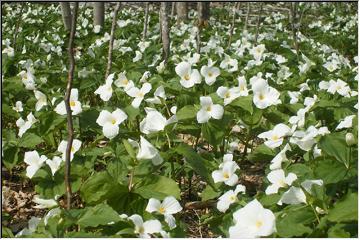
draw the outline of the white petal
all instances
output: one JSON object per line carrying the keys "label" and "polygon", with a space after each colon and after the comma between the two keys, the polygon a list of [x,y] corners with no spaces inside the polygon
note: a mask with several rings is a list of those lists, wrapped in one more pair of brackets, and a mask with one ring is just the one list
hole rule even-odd
{"label": "white petal", "polygon": [[149,212],[150,213],[154,212],[158,212],[160,208],[160,203],[161,205],[160,201],[154,198],[150,198],[146,208],[145,211]]}
{"label": "white petal", "polygon": [[185,76],[186,74],[190,74],[191,69],[191,65],[189,63],[185,62],[182,62],[178,64],[175,68],[175,72],[181,77]]}
{"label": "white petal", "polygon": [[65,104],[65,102],[63,101],[59,103],[55,108],[55,112],[61,115],[65,115],[67,114]]}
{"label": "white petal", "polygon": [[161,223],[157,220],[149,220],[145,222],[144,222],[143,226],[144,228],[144,232],[150,234],[157,233],[161,231],[162,229]]}
{"label": "white petal", "polygon": [[162,205],[165,209],[166,214],[174,214],[179,212],[183,209],[182,208],[178,201],[172,196],[168,196],[163,200]]}
{"label": "white petal", "polygon": [[289,204],[295,204],[306,203],[306,197],[304,193],[301,188],[299,188],[292,186],[289,190],[285,192],[277,204],[280,205],[284,204],[282,203]]}
{"label": "white petal", "polygon": [[103,126],[103,132],[104,136],[110,139],[111,139],[117,136],[119,132],[119,126],[115,124],[107,123]]}
{"label": "white petal", "polygon": [[211,109],[210,115],[215,119],[221,119],[223,115],[224,111],[224,109],[221,105],[217,104],[216,104],[212,106]]}
{"label": "white petal", "polygon": [[208,122],[211,116],[210,116],[209,112],[204,109],[199,109],[201,110],[197,112],[197,119],[198,123],[204,123]]}
{"label": "white petal", "polygon": [[165,221],[168,225],[170,229],[174,229],[176,226],[176,221],[174,217],[170,214],[166,214],[164,215]]}
{"label": "white petal", "polygon": [[109,111],[105,110],[102,110],[99,115],[99,116],[96,121],[97,124],[101,126],[103,126],[107,123],[111,122],[112,116],[112,115]]}
{"label": "white petal", "polygon": [[123,111],[122,110],[117,108],[113,113],[112,111],[112,116],[115,118],[116,122],[116,124],[120,124],[125,120],[127,119],[127,114]]}

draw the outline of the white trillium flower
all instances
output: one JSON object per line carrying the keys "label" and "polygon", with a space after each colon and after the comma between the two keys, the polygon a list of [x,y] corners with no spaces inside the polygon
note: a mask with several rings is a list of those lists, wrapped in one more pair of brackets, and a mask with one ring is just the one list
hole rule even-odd
{"label": "white trillium flower", "polygon": [[223,182],[227,185],[229,186],[233,186],[237,183],[238,179],[238,177],[235,173],[236,170],[241,168],[235,163],[237,162],[229,161],[225,161],[218,171],[216,170],[212,172],[212,178],[213,178],[215,183],[219,182]]}
{"label": "white trillium flower", "polygon": [[329,86],[327,90],[327,92],[334,94],[336,92],[342,96],[346,97],[350,97],[350,94],[351,90],[347,83],[339,79],[337,81],[331,80],[329,82]]}
{"label": "white trillium flower", "polygon": [[120,87],[124,89],[124,91],[127,91],[133,87],[134,87],[134,82],[132,80],[128,80],[128,79],[125,74],[125,72],[123,72],[118,74],[118,79],[113,83],[118,87]]}
{"label": "white trillium flower", "polygon": [[[283,203],[288,204],[297,204],[306,203],[306,196],[303,190],[300,188],[292,186],[289,190],[285,192],[277,204],[282,205]],[[323,181],[321,180],[306,180],[300,184],[309,194],[312,194],[311,187],[315,184],[319,186],[323,186]]]}
{"label": "white trillium flower", "polygon": [[50,210],[49,211],[45,216],[44,218],[44,222],[45,226],[47,225],[50,218],[57,216],[61,213],[61,209],[58,207],[56,208],[54,208]]}
{"label": "white trillium flower", "polygon": [[272,149],[273,149],[280,146],[282,144],[283,140],[283,138],[289,134],[290,134],[291,130],[289,127],[282,123],[278,124],[271,130],[260,134],[257,136],[260,138],[266,139],[265,144],[267,146]]}
{"label": "white trillium flower", "polygon": [[62,158],[58,157],[59,156],[54,156],[52,160],[48,159],[47,158],[46,163],[50,168],[53,176],[54,176],[57,171],[60,167],[62,160],[63,162]]}
{"label": "white trillium flower", "polygon": [[182,208],[178,201],[172,196],[168,196],[161,202],[158,200],[154,198],[149,199],[148,205],[147,206],[145,210],[150,213],[155,212],[164,215],[165,221],[169,226],[171,230],[172,229],[176,227],[176,223],[175,218],[171,215],[176,213],[181,212]]}
{"label": "white trillium flower", "polygon": [[47,105],[47,99],[46,95],[41,92],[37,90],[34,90],[35,97],[37,100],[35,107],[36,112],[37,111],[40,111],[43,107]]}
{"label": "white trillium flower", "polygon": [[238,70],[238,60],[236,59],[232,59],[229,55],[225,54],[224,53],[225,57],[224,59],[220,64],[220,68],[224,69],[228,72],[234,72]]}
{"label": "white trillium flower", "polygon": [[239,92],[240,96],[248,96],[248,93],[247,82],[244,76],[239,76],[237,79],[239,84],[238,87],[239,88]]}
{"label": "white trillium flower", "polygon": [[323,63],[323,67],[327,69],[329,72],[333,72],[338,69],[338,63],[334,61],[329,61],[331,62],[326,62],[324,65]]}
{"label": "white trillium flower", "polygon": [[295,125],[296,125],[301,128],[304,126],[305,122],[305,115],[308,110],[307,108],[302,108],[297,111],[297,115],[295,116],[290,117],[288,121],[289,121],[290,124]]}
{"label": "white trillium flower", "polygon": [[166,96],[164,87],[162,85],[160,86],[155,90],[154,94],[154,98],[149,98],[144,101],[155,104],[162,104],[161,99],[166,100],[167,98]]}
{"label": "white trillium flower", "polygon": [[34,217],[30,217],[32,218],[28,221],[28,228],[25,228],[16,234],[15,237],[26,236],[26,235],[30,235],[35,232],[37,227],[41,220],[41,218]]}
{"label": "white trillium flower", "polygon": [[281,102],[280,98],[279,100],[280,94],[275,88],[269,86],[265,79],[256,76],[251,78],[250,81],[252,85],[252,89],[254,94],[253,99],[253,101],[256,107],[260,109],[264,109],[272,105],[276,105],[281,103]]}
{"label": "white trillium flower", "polygon": [[163,160],[158,151],[154,146],[143,137],[141,135],[140,140],[140,144],[138,152],[136,158],[139,160],[148,160],[146,159],[152,160],[152,162],[155,166],[160,165],[163,161]]}
{"label": "white trillium flower", "polygon": [[235,87],[231,88],[221,86],[221,87],[218,88],[216,92],[219,97],[224,99],[224,104],[225,106],[231,103],[232,101],[241,96],[239,89]]}
{"label": "white trillium flower", "polygon": [[237,196],[240,192],[245,193],[246,188],[242,185],[237,185],[235,189],[236,190],[230,190],[223,194],[219,199],[217,203],[217,209],[221,212],[226,212],[232,203],[234,203],[238,200]]}
{"label": "white trillium flower", "polygon": [[34,207],[35,208],[40,209],[51,208],[58,205],[58,203],[53,199],[42,199],[37,195],[35,195],[33,199],[33,202],[37,204],[39,204]]}
{"label": "white trillium flower", "polygon": [[276,231],[275,226],[275,216],[271,210],[263,208],[260,202],[255,199],[249,203],[244,207],[234,212],[233,216],[235,225],[229,228],[229,238],[255,238],[262,237],[270,235]]}
{"label": "white trillium flower", "polygon": [[[70,160],[71,162],[73,158],[75,153],[80,149],[82,143],[81,141],[77,139],[73,139],[72,148],[71,146],[70,155]],[[62,157],[63,161],[66,161],[66,154],[67,144],[68,142],[64,140],[62,140],[59,145],[57,150],[62,153]]]}
{"label": "white trillium flower", "polygon": [[267,178],[272,184],[268,186],[266,190],[265,191],[266,195],[268,195],[273,194],[278,192],[279,188],[284,188],[291,185],[297,178],[297,176],[293,173],[289,173],[285,178],[285,174],[283,170],[282,169],[278,169],[270,172],[267,176]]}
{"label": "white trillium flower", "polygon": [[160,63],[156,68],[157,72],[161,74],[162,73],[164,72],[165,68],[165,60],[161,62]]}
{"label": "white trillium flower", "polygon": [[21,76],[23,84],[24,84],[26,89],[29,90],[35,90],[36,86],[35,78],[31,71],[29,67],[28,67],[26,72],[24,71],[22,71],[18,74]]}
{"label": "white trillium flower", "polygon": [[136,53],[136,55],[132,60],[133,62],[137,62],[142,59],[143,56],[141,52],[139,51],[134,52]]}
{"label": "white trillium flower", "polygon": [[[72,111],[72,115],[76,115],[81,113],[82,111],[82,109],[80,101],[78,101],[78,89],[74,88],[72,90],[71,88],[70,101],[70,108]],[[61,115],[65,115],[67,114],[65,105],[65,101],[61,101],[55,108],[55,112]]]}
{"label": "white trillium flower", "polygon": [[336,130],[341,129],[347,128],[351,128],[353,124],[353,119],[357,116],[355,115],[349,115],[351,116],[347,116],[344,118],[345,119],[341,121],[336,128]]}
{"label": "white trillium flower", "polygon": [[141,103],[144,98],[145,95],[150,91],[152,87],[150,83],[145,83],[141,86],[143,87],[140,89],[136,87],[133,87],[131,88],[126,92],[129,96],[134,98],[134,99],[131,104],[134,108],[139,108],[139,107]]}
{"label": "white trillium flower", "polygon": [[104,136],[110,139],[111,139],[117,136],[119,132],[119,126],[122,122],[126,120],[128,116],[127,116],[125,112],[120,109],[117,108],[116,110],[111,113],[110,112],[106,110],[102,110],[99,115],[99,116],[96,121],[97,124],[103,127],[103,132]]}
{"label": "white trillium flower", "polygon": [[205,79],[206,84],[210,86],[214,84],[216,80],[216,79],[220,74],[220,69],[216,67],[210,66],[202,66],[201,71],[200,71],[202,75]]}
{"label": "white trillium flower", "polygon": [[97,34],[98,33],[101,31],[101,25],[95,25],[93,31],[95,31],[93,32]]}
{"label": "white trillium flower", "polygon": [[35,149],[34,151],[26,152],[25,153],[24,158],[24,162],[28,164],[30,166],[27,166],[26,171],[26,176],[30,178],[31,179],[42,166],[43,164],[47,159],[48,158],[44,155],[39,156],[38,152]]}
{"label": "white trillium flower", "polygon": [[134,232],[139,235],[140,238],[149,238],[151,237],[150,234],[158,233],[162,231],[162,226],[159,220],[150,220],[143,222],[143,220],[141,216],[137,214],[135,214],[129,217],[129,219],[133,222],[135,226],[135,230]]}
{"label": "white trillium flower", "polygon": [[180,83],[183,87],[188,88],[192,87],[196,84],[200,84],[201,82],[201,76],[198,70],[196,69],[191,69],[191,64],[187,62],[181,62],[176,66],[175,71],[180,78]]}
{"label": "white trillium flower", "polygon": [[281,167],[282,162],[288,161],[287,157],[286,156],[286,151],[292,150],[289,144],[286,144],[284,148],[271,160],[270,170],[274,170],[282,168]]}
{"label": "white trillium flower", "polygon": [[213,104],[211,97],[200,97],[200,100],[201,108],[197,113],[197,119],[198,123],[205,123],[209,121],[211,119],[209,118],[220,119],[223,117],[224,109],[221,105],[217,104]]}
{"label": "white trillium flower", "polygon": [[21,101],[17,101],[15,104],[15,105],[12,109],[17,112],[22,112],[23,110],[23,105]]}
{"label": "white trillium flower", "polygon": [[147,114],[145,118],[140,122],[140,131],[145,134],[156,133],[156,132],[164,130],[165,126],[171,123],[172,123],[171,119],[167,120],[162,114],[155,109],[151,108],[145,108],[145,110]]}
{"label": "white trillium flower", "polygon": [[298,102],[298,99],[300,95],[300,92],[296,92],[288,91],[288,94],[291,99],[290,100],[290,104],[294,104]]}
{"label": "white trillium flower", "polygon": [[31,128],[31,127],[37,120],[32,113],[30,113],[27,115],[27,119],[26,121],[24,120],[20,117],[16,122],[16,126],[20,128],[19,129],[18,136],[21,137],[27,130]]}
{"label": "white trillium flower", "polygon": [[102,100],[106,102],[109,101],[112,95],[113,91],[112,86],[114,76],[114,72],[107,77],[106,82],[105,84],[100,86],[95,92],[95,94],[99,95]]}
{"label": "white trillium flower", "polygon": [[266,50],[264,44],[261,44],[256,46],[251,49],[250,49],[249,53],[253,56],[256,61],[260,61],[262,59],[264,51]]}

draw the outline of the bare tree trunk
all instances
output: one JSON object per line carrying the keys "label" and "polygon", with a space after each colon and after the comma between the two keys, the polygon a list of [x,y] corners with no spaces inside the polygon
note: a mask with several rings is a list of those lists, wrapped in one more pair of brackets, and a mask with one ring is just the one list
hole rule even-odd
{"label": "bare tree trunk", "polygon": [[171,16],[170,17],[171,19],[175,17],[174,16],[176,12],[176,2],[172,2],[171,11]]}
{"label": "bare tree trunk", "polygon": [[68,2],[60,2],[61,9],[62,13],[62,16],[64,24],[65,30],[68,31],[71,29],[71,14],[70,3]]}
{"label": "bare tree trunk", "polygon": [[250,4],[248,1],[247,6],[247,12],[245,20],[244,30],[247,30],[248,23],[250,11]]}
{"label": "bare tree trunk", "polygon": [[[16,23],[14,34],[13,41],[13,47],[15,53],[16,51],[16,46],[17,36],[19,29],[21,21],[21,20],[18,20]],[[19,18],[20,19],[22,18],[23,11],[26,4],[27,3],[22,3],[19,15],[18,14]]]}
{"label": "bare tree trunk", "polygon": [[144,25],[143,30],[143,36],[142,40],[145,41],[147,34],[148,21],[149,13],[149,2],[146,2],[145,7]]}
{"label": "bare tree trunk", "polygon": [[93,5],[94,13],[93,11],[94,16],[93,23],[94,26],[99,25],[103,28],[104,24],[104,19],[105,9],[104,2],[94,2]]}
{"label": "bare tree trunk", "polygon": [[297,15],[298,3],[290,3],[290,9],[291,23],[293,39],[294,43],[294,47],[296,51],[297,55],[299,55],[299,48],[297,38],[297,26],[296,19]]}
{"label": "bare tree trunk", "polygon": [[71,188],[71,179],[70,181],[71,166],[70,159],[74,133],[72,117],[72,112],[70,106],[70,98],[75,67],[74,50],[74,40],[76,28],[77,15],[79,2],[75,2],[73,12],[71,24],[71,28],[68,47],[69,61],[69,66],[68,79],[65,97],[64,102],[65,100],[65,104],[67,115],[67,121],[68,135],[66,152],[65,159],[65,182],[67,197],[67,209],[71,209],[71,197],[72,193]]}
{"label": "bare tree trunk", "polygon": [[120,8],[120,3],[122,2],[117,2],[116,6],[115,6],[112,23],[110,38],[109,45],[108,57],[108,61],[105,76],[105,81],[109,75],[111,70],[112,60],[113,45],[114,39],[114,34],[116,26],[116,20],[117,14]]}
{"label": "bare tree trunk", "polygon": [[187,20],[188,18],[188,6],[187,2],[176,2],[176,7],[177,19],[177,23],[179,23]]}
{"label": "bare tree trunk", "polygon": [[237,8],[240,4],[239,2],[235,2],[233,8],[233,15],[231,27],[229,31],[229,37],[228,48],[229,48],[231,44],[232,38],[233,33],[235,24],[236,14]]}
{"label": "bare tree trunk", "polygon": [[198,26],[201,27],[206,27],[208,25],[208,21],[210,16],[210,2],[199,2],[197,3],[198,19]]}
{"label": "bare tree trunk", "polygon": [[258,13],[257,23],[256,27],[255,42],[256,44],[258,40],[259,31],[260,23],[262,15],[262,10],[263,4],[264,3],[260,2],[260,9]]}
{"label": "bare tree trunk", "polygon": [[170,2],[161,2],[161,7],[160,12],[161,18],[160,22],[161,28],[161,35],[163,47],[163,58],[165,62],[165,64],[167,63],[170,53],[170,46],[169,27],[169,20],[168,16],[170,11]]}

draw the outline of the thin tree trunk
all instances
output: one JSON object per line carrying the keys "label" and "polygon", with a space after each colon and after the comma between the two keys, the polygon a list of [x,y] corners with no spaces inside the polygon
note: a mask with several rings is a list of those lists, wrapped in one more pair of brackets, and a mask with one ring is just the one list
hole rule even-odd
{"label": "thin tree trunk", "polygon": [[197,3],[198,19],[198,26],[202,27],[206,27],[208,25],[208,21],[210,16],[210,3],[208,2],[199,2]]}
{"label": "thin tree trunk", "polygon": [[171,14],[170,18],[173,19],[175,15],[176,11],[176,2],[172,2],[171,10]]}
{"label": "thin tree trunk", "polygon": [[187,20],[188,18],[188,6],[187,2],[176,2],[176,7],[177,19],[177,23],[179,23]]}
{"label": "thin tree trunk", "polygon": [[114,34],[116,26],[116,22],[117,14],[120,8],[120,3],[122,2],[117,2],[116,6],[115,6],[112,23],[110,38],[109,45],[108,59],[106,71],[105,76],[105,81],[109,75],[111,70],[112,60],[113,45],[114,39]]}
{"label": "thin tree trunk", "polygon": [[94,11],[94,15],[93,24],[94,26],[99,25],[100,25],[102,29],[104,25],[104,19],[105,9],[104,2],[94,2],[93,5]]}
{"label": "thin tree trunk", "polygon": [[148,21],[149,13],[149,2],[146,2],[145,7],[144,25],[143,30],[143,36],[142,40],[145,41],[147,34]]}
{"label": "thin tree trunk", "polygon": [[263,4],[261,1],[260,6],[260,11],[258,12],[258,16],[256,28],[255,41],[256,44],[258,40],[258,38],[260,25],[262,14],[262,10]]}
{"label": "thin tree trunk", "polygon": [[290,9],[291,23],[293,39],[294,43],[294,47],[296,51],[297,55],[299,55],[299,48],[297,38],[297,22],[296,24],[297,10],[298,4],[296,3],[290,3]]}
{"label": "thin tree trunk", "polygon": [[248,1],[247,6],[247,12],[245,20],[244,29],[245,30],[247,30],[248,23],[250,11],[250,4]]}
{"label": "thin tree trunk", "polygon": [[160,11],[161,19],[160,26],[161,24],[161,33],[163,48],[163,58],[165,62],[165,64],[167,63],[170,53],[170,46],[169,27],[169,17],[168,17],[170,10],[170,3],[168,2],[161,2],[161,7]]}
{"label": "thin tree trunk", "polygon": [[71,197],[72,193],[71,188],[71,179],[70,181],[71,166],[70,159],[74,133],[72,117],[72,112],[70,106],[70,98],[74,73],[75,66],[74,51],[74,39],[75,35],[78,7],[79,3],[75,1],[74,5],[71,24],[71,28],[68,47],[69,61],[69,68],[67,85],[65,97],[65,104],[67,115],[67,121],[68,135],[66,152],[65,159],[65,182],[67,197],[67,209],[71,209]]}
{"label": "thin tree trunk", "polygon": [[68,2],[60,2],[61,9],[62,13],[62,16],[64,24],[65,30],[68,31],[71,29],[71,14],[70,3]]}
{"label": "thin tree trunk", "polygon": [[228,48],[229,48],[231,44],[232,38],[233,33],[235,24],[236,14],[237,8],[240,3],[239,2],[235,2],[233,8],[233,15],[231,27],[229,31],[229,37]]}

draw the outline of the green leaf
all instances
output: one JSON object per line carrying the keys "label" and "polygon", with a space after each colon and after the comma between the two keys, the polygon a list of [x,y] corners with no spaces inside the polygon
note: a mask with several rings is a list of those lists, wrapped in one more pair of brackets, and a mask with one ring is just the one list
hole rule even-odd
{"label": "green leaf", "polygon": [[215,146],[220,145],[225,134],[224,132],[224,128],[222,128],[217,124],[210,122],[204,124],[202,124],[201,129],[201,131],[203,136],[211,145]]}
{"label": "green leaf", "polygon": [[112,222],[117,222],[121,220],[118,213],[115,211],[108,205],[104,203],[99,204],[93,207],[86,208],[86,212],[82,215],[78,221],[78,224],[83,227],[96,227],[100,225],[106,225]]}
{"label": "green leaf", "polygon": [[315,219],[315,216],[312,210],[309,206],[303,207],[305,206],[292,206],[284,211],[285,212],[277,217],[276,221],[277,234],[281,237],[296,237],[303,236],[312,232],[311,228],[304,225],[312,223]]}
{"label": "green leaf", "polygon": [[250,96],[240,97],[236,99],[229,104],[232,106],[239,107],[247,111],[251,114],[253,114],[253,109],[252,100],[253,96],[252,95],[248,95]]}
{"label": "green leaf", "polygon": [[168,196],[173,196],[178,199],[180,199],[180,190],[178,184],[173,180],[169,178],[162,176],[155,175],[151,175],[146,177],[138,184],[140,185],[135,185],[134,193],[136,193],[147,199],[152,198],[152,197],[158,199],[163,199]]}
{"label": "green leaf", "polygon": [[129,144],[128,140],[124,139],[122,141],[126,150],[132,159],[136,159],[136,155],[134,150],[130,143]]}
{"label": "green leaf", "polygon": [[343,164],[333,159],[324,159],[322,158],[317,160],[314,170],[314,174],[319,178],[323,180],[325,184],[334,183],[336,183],[342,181],[346,177],[347,171],[347,170]]}
{"label": "green leaf", "polygon": [[358,221],[358,194],[356,193],[351,193],[346,195],[343,199],[339,201],[335,204],[334,208],[329,211],[328,219],[331,221],[336,222],[337,222]]}
{"label": "green leaf", "polygon": [[345,135],[342,131],[338,133],[333,133],[323,136],[320,140],[318,144],[319,148],[323,150],[327,155],[334,157],[340,162],[342,163],[348,168],[350,162],[350,158],[349,149],[346,143],[345,139]]}
{"label": "green leaf", "polygon": [[80,194],[83,200],[88,203],[93,203],[100,202],[106,199],[110,196],[117,193],[118,194],[125,192],[128,192],[127,187],[119,184],[117,180],[112,177],[107,171],[103,171],[95,174],[87,179],[80,189]]}
{"label": "green leaf", "polygon": [[190,146],[184,144],[180,144],[175,150],[177,153],[185,157],[187,163],[193,168],[195,172],[201,176],[204,180],[214,188],[215,188],[213,181],[208,170],[205,166],[204,159],[193,150]]}
{"label": "green leaf", "polygon": [[197,110],[196,109],[193,105],[189,105],[185,106],[177,111],[176,115],[178,120],[180,121],[190,119],[195,119],[196,117]]}
{"label": "green leaf", "polygon": [[262,144],[260,145],[254,149],[255,150],[248,155],[248,159],[252,161],[263,161],[272,160],[275,156],[276,155],[275,151],[271,149],[264,144]]}
{"label": "green leaf", "polygon": [[29,148],[33,148],[39,144],[43,142],[43,139],[37,135],[32,133],[25,133],[19,141],[19,145],[20,147]]}
{"label": "green leaf", "polygon": [[344,224],[337,224],[333,226],[328,230],[328,237],[331,238],[350,238],[350,236],[351,236],[349,232],[345,231],[345,229],[343,229],[347,226]]}
{"label": "green leaf", "polygon": [[19,148],[15,146],[11,146],[13,147],[6,148],[4,151],[4,154],[2,158],[2,160],[5,166],[8,170],[10,170],[17,164],[19,160],[18,156],[19,152]]}
{"label": "green leaf", "polygon": [[214,189],[208,185],[207,185],[205,189],[201,192],[201,197],[202,201],[205,201],[216,198],[217,197],[222,193],[220,192],[214,191]]}

